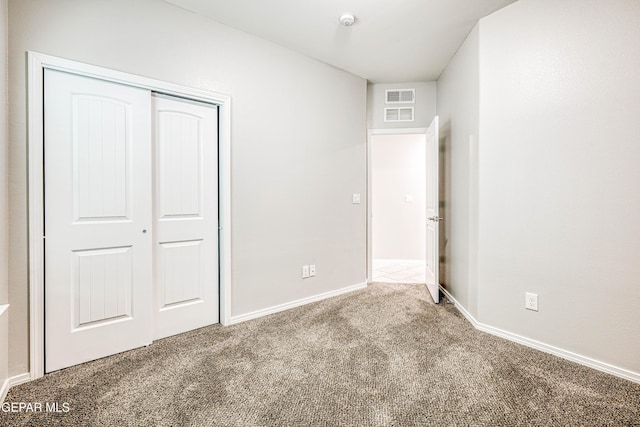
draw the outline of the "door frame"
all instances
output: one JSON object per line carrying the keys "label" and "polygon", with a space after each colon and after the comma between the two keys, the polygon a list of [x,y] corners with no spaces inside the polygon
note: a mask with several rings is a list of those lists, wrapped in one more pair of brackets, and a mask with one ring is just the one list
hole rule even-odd
{"label": "door frame", "polygon": [[366,210],[367,210],[367,233],[366,254],[367,258],[366,262],[367,268],[367,283],[372,283],[372,272],[372,204],[372,159],[371,155],[372,151],[372,142],[373,136],[380,135],[400,135],[413,134],[426,136],[427,128],[384,128],[382,129],[368,129],[367,140],[367,182],[366,186],[367,202]]}
{"label": "door frame", "polygon": [[226,325],[230,323],[231,315],[231,286],[232,282],[231,257],[231,148],[230,125],[231,99],[229,95],[188,87],[78,62],[29,51],[27,55],[27,110],[28,183],[29,318],[30,379],[34,380],[43,376],[45,359],[44,350],[44,288],[45,284],[44,243],[44,113],[44,70],[48,69],[61,71],[163,93],[169,95],[216,104],[219,112],[218,130],[219,218],[219,283],[220,323]]}

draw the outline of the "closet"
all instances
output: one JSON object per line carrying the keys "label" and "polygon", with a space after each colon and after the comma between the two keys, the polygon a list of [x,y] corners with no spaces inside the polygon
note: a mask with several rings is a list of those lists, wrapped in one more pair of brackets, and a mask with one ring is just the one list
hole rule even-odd
{"label": "closet", "polygon": [[158,94],[146,89],[46,68],[44,75],[44,213],[45,245],[45,371],[49,372],[149,344],[154,340],[219,322],[218,110],[215,105]]}

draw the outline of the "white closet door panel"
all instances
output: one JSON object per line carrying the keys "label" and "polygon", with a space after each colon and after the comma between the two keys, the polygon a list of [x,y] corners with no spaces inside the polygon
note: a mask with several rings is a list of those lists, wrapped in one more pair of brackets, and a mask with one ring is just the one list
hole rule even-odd
{"label": "white closet door panel", "polygon": [[202,212],[202,177],[203,145],[201,123],[201,117],[176,111],[158,111],[158,128],[157,141],[159,176],[159,195],[160,218],[199,217]]}
{"label": "white closet door panel", "polygon": [[156,305],[155,338],[161,338],[219,322],[218,295],[218,236],[217,107],[161,96],[153,96],[156,163],[155,245],[156,267]]}
{"label": "white closet door panel", "polygon": [[158,283],[161,294],[161,309],[171,308],[176,305],[203,301],[203,267],[202,258],[203,240],[174,243],[166,243],[160,244],[159,271]]}
{"label": "white closet door panel", "polygon": [[133,314],[131,297],[131,280],[133,268],[131,252],[131,247],[123,247],[97,250],[75,251],[72,268],[74,307],[75,305],[74,329],[109,320],[123,318],[130,318]]}
{"label": "white closet door panel", "polygon": [[118,218],[126,219],[128,215],[128,194],[127,190],[130,186],[130,169],[127,164],[127,152],[131,137],[127,133],[127,122],[131,120],[131,108],[123,103],[107,98],[73,94],[72,98],[73,106],[73,126],[74,208],[77,220],[100,220]]}
{"label": "white closet door panel", "polygon": [[151,175],[151,114],[150,93],[144,90],[56,71],[45,70],[45,269],[45,325],[46,371],[48,372],[148,344],[152,338],[152,311],[149,302],[152,296]]}

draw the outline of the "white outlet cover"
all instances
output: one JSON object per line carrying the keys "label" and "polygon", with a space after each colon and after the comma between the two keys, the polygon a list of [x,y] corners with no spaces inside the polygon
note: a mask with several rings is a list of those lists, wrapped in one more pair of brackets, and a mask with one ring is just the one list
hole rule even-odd
{"label": "white outlet cover", "polygon": [[352,199],[352,203],[355,204],[360,204],[361,202],[360,194],[353,194]]}
{"label": "white outlet cover", "polygon": [[529,310],[536,311],[538,311],[538,295],[536,294],[531,293],[527,292],[526,294],[525,292],[525,308]]}
{"label": "white outlet cover", "polygon": [[309,275],[310,277],[314,277],[316,274],[316,266],[314,265],[310,265],[309,271]]}
{"label": "white outlet cover", "polygon": [[308,278],[309,276],[309,267],[310,266],[306,265],[302,267],[302,278]]}

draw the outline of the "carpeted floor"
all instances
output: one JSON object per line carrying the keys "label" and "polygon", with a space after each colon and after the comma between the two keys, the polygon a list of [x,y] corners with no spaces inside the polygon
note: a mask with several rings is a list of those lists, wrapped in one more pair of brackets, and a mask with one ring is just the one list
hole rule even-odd
{"label": "carpeted floor", "polygon": [[15,426],[61,425],[96,426],[321,426],[346,426],[477,425],[481,426],[560,425],[640,425],[640,386],[475,330],[450,304],[433,305],[423,285],[373,284],[366,289],[226,328],[217,325],[159,341],[150,346],[60,371],[33,382],[12,388],[5,402],[57,402],[61,411],[68,402],[69,412],[0,413],[0,424]]}

